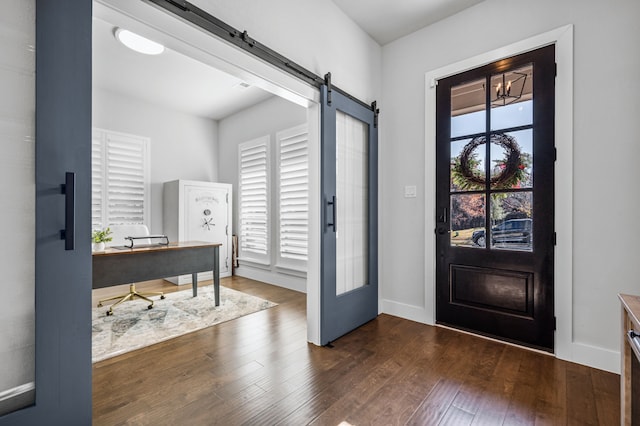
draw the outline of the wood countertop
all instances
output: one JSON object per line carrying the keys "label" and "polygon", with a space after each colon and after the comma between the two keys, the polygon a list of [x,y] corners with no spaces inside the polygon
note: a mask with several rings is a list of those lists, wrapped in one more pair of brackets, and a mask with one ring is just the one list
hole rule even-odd
{"label": "wood countertop", "polygon": [[146,253],[151,251],[170,250],[176,250],[188,248],[194,248],[218,247],[222,246],[222,243],[214,243],[198,241],[188,241],[186,242],[174,242],[167,245],[158,244],[135,246],[137,247],[129,248],[124,246],[110,247],[106,248],[104,251],[97,251],[92,253],[93,256],[100,256],[117,255],[127,253],[127,254]]}

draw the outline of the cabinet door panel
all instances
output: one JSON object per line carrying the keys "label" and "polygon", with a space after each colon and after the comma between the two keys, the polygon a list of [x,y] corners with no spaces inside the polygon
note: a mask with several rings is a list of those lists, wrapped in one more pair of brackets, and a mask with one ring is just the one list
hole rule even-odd
{"label": "cabinet door panel", "polygon": [[230,264],[229,257],[229,248],[227,243],[228,225],[229,221],[228,212],[228,204],[229,190],[226,188],[209,188],[202,186],[185,186],[185,239],[192,241],[201,241],[221,243],[224,245],[220,248],[220,272],[224,273],[229,271]]}

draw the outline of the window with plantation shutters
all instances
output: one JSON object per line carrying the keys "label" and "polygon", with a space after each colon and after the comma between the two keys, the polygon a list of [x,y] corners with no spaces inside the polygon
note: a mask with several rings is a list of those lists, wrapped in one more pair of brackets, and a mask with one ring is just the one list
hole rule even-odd
{"label": "window with plantation shutters", "polygon": [[148,215],[149,158],[148,151],[149,139],[142,137],[98,129],[94,129],[92,144],[92,229],[101,229],[114,225],[149,224]]}
{"label": "window with plantation shutters", "polygon": [[278,265],[284,267],[305,270],[308,253],[308,213],[309,208],[308,133],[307,126],[303,125],[277,133],[278,161],[279,221],[279,236]]}
{"label": "window with plantation shutters", "polygon": [[270,263],[269,246],[270,242],[269,223],[270,219],[269,214],[269,135],[239,145],[239,204],[240,212],[239,255],[241,260],[246,260],[266,264]]}

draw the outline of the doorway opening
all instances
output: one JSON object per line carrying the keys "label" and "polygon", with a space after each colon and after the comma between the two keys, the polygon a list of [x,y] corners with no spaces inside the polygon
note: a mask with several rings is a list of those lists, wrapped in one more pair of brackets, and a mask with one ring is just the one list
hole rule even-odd
{"label": "doorway opening", "polygon": [[[151,234],[166,234],[167,207],[164,202],[164,183],[179,180],[191,182],[222,182],[231,184],[233,193],[230,202],[233,206],[227,233],[238,235],[237,259],[231,246],[221,253],[221,276],[232,274],[311,294],[307,340],[316,342],[319,323],[314,295],[317,291],[319,258],[317,232],[319,217],[317,204],[319,148],[319,91],[265,65],[221,41],[212,37],[143,2],[94,1],[94,52],[93,127],[132,136],[149,138],[148,225]],[[242,232],[251,227],[251,206],[250,193],[242,190],[243,148],[257,140],[264,140],[265,162],[264,238],[261,247],[242,244],[251,238],[246,234],[243,242]],[[114,39],[115,28],[126,28],[166,46],[165,52],[157,57],[147,57],[129,51]],[[292,205],[290,192],[292,155],[298,178],[305,167],[305,189],[295,193],[296,203],[304,202],[307,206]],[[300,209],[307,209],[306,218],[300,218]],[[167,288],[167,282],[148,285],[151,290],[155,284]],[[254,254],[258,251],[265,255],[260,258]]]}

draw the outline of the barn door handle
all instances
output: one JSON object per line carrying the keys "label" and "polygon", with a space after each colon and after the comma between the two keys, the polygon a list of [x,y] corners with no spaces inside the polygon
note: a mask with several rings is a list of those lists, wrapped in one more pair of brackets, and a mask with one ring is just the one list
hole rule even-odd
{"label": "barn door handle", "polygon": [[336,232],[337,228],[336,215],[336,205],[337,199],[336,201],[336,196],[332,196],[331,200],[327,201],[327,205],[332,206],[332,220],[331,222],[327,222],[327,227],[331,227],[333,228],[333,232]]}
{"label": "barn door handle", "polygon": [[65,250],[74,250],[75,242],[75,186],[76,176],[74,172],[66,172],[65,177],[65,183],[60,185],[61,193],[65,195],[65,229],[60,230],[60,238],[65,240]]}

